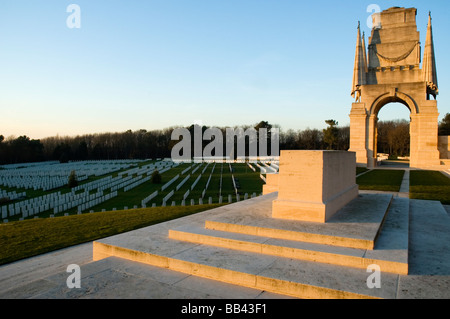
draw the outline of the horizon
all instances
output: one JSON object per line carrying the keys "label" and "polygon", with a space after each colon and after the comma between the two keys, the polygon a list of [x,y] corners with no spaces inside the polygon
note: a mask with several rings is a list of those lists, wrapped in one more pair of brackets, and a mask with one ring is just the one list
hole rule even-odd
{"label": "horizon", "polygon": [[[6,138],[24,136],[39,139],[144,130],[149,131],[188,126],[197,122],[209,127],[249,126],[264,120],[284,131],[326,128],[325,120],[334,118],[342,127],[350,124],[349,114],[353,100],[350,95],[358,20],[368,39],[370,29],[366,22],[372,13],[368,10],[373,2],[348,1],[343,5],[327,0],[306,3],[290,0],[280,3],[276,1],[236,0],[220,3],[200,0],[193,2],[175,0],[163,2],[113,1],[56,1],[4,0],[0,5],[0,76],[2,114],[0,121],[0,134]],[[408,1],[397,1],[396,6],[417,8],[417,24],[423,52],[429,10],[432,15],[440,94],[437,98],[440,120],[449,111],[448,83],[449,63],[442,57],[450,49],[445,33],[450,27],[445,15],[450,3],[418,1],[411,6]],[[380,121],[409,118],[409,110],[400,104],[391,104],[380,112]],[[72,2],[80,6],[80,28],[69,28],[68,23],[71,13],[66,10]],[[376,1],[382,11],[394,6],[388,1]]]}
{"label": "horizon", "polygon": [[[34,138],[25,134],[19,135],[13,135],[5,136],[1,134],[0,135],[4,137],[4,141],[7,142],[16,139],[20,137],[27,137],[33,140],[44,140],[53,138],[68,139],[74,139],[79,137],[83,137],[92,135],[113,134],[123,134],[129,131],[135,133],[143,130],[147,132],[168,130],[182,128],[188,128],[193,125],[199,125],[193,122],[192,124],[184,126],[173,126],[167,127],[160,129],[140,129],[134,130],[116,131],[108,131],[92,133],[88,132],[74,135],[60,135],[48,136],[41,138]],[[259,123],[255,123],[251,124],[245,124],[241,126],[228,126],[218,127],[212,126],[202,125],[202,127],[209,128],[228,129],[226,128],[243,128],[252,127]],[[289,133],[290,130],[297,132],[308,130],[315,130],[322,131],[322,128],[308,127],[295,130],[291,129],[283,130],[281,127],[279,130],[280,135],[285,133]],[[389,122],[389,121],[400,122],[410,122],[403,118],[397,118],[393,119],[380,120],[378,123]],[[350,128],[350,124],[342,125],[338,123],[337,127],[342,128]],[[278,125],[274,123],[267,123],[275,127],[273,128],[278,128]]]}

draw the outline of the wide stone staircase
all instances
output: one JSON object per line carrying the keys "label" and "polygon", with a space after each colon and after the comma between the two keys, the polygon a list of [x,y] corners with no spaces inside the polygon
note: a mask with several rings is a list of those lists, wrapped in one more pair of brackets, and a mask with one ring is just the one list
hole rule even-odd
{"label": "wide stone staircase", "polygon": [[[385,194],[361,194],[326,223],[318,223],[276,219],[271,216],[272,201],[277,198],[277,193],[267,195],[218,208],[213,210],[94,242],[94,261],[114,256],[215,280],[299,298],[397,298],[399,276],[408,275],[409,215],[409,199]],[[370,285],[371,276],[377,268],[381,272],[382,287],[377,289]]]}

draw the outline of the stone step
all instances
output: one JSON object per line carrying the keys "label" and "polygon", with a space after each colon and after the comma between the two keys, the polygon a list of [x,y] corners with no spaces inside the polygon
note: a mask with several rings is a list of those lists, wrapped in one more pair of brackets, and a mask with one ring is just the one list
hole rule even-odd
{"label": "stone step", "polygon": [[374,249],[376,241],[393,198],[393,195],[379,194],[360,194],[357,198],[342,209],[327,223],[316,223],[291,220],[275,219],[266,213],[271,211],[271,207],[264,207],[265,209],[241,211],[206,220],[205,227],[208,229],[281,239],[291,240],[351,248],[364,249]]}
{"label": "stone step", "polygon": [[312,243],[245,234],[213,230],[195,225],[184,225],[175,229],[169,230],[169,238],[188,242],[259,253],[282,257],[305,260],[350,267],[365,269],[372,264],[377,264],[385,272],[408,274],[408,236],[409,214],[409,200],[402,198],[397,198],[393,201],[374,250],[360,249]]}
{"label": "stone step", "polygon": [[311,298],[318,299],[357,299],[380,298],[391,299],[396,297],[398,274],[381,273],[381,281],[382,285],[380,289],[371,288],[367,285],[371,273],[366,270],[362,269],[332,265],[296,259],[286,258],[205,245],[199,245],[166,238],[165,245],[176,246],[184,246],[176,254],[168,254],[167,250],[162,249],[151,252],[116,246],[94,241],[94,258],[102,259],[112,256],[143,263],[187,274],[279,294],[305,299]]}
{"label": "stone step", "polygon": [[169,238],[194,243],[232,249],[275,256],[342,266],[365,269],[370,265],[374,264],[378,265],[383,272],[387,272],[401,274],[408,274],[408,269],[407,260],[401,260],[398,256],[397,251],[376,251],[380,254],[371,254],[372,258],[366,257],[367,250],[361,249],[349,248],[285,240],[216,231],[200,228],[185,227],[183,228],[169,231]]}
{"label": "stone step", "polygon": [[[321,244],[276,238],[251,234],[241,234],[233,232],[222,232],[205,228],[208,221],[229,219],[240,223],[258,220],[258,227],[272,227],[274,220],[270,215],[272,196],[254,200],[250,200],[191,216],[186,219],[180,219],[104,239],[94,242],[93,255],[94,261],[113,256],[205,278],[299,298],[396,298],[398,287],[399,273],[407,272],[408,244],[407,229],[408,215],[408,199],[371,195],[360,196],[358,202],[361,213],[356,216],[348,216],[349,211],[343,211],[339,218],[340,223],[335,220],[326,225],[340,224],[338,228],[327,228],[326,230],[359,238],[366,232],[370,232],[370,237],[378,237],[372,248],[350,248],[337,245]],[[369,260],[379,261],[382,288],[372,289],[368,284],[372,271],[362,266]],[[365,216],[363,226],[352,233],[351,229],[370,210],[379,212],[381,206],[390,213],[381,213]],[[358,258],[363,264],[356,266],[346,266]],[[325,262],[324,258],[333,256],[335,265]],[[310,230],[316,229],[318,223],[308,223]],[[398,269],[392,267],[397,263]]]}

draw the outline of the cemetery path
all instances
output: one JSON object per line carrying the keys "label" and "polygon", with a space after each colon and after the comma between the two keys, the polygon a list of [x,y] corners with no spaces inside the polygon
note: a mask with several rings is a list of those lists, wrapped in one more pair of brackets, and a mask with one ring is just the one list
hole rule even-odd
{"label": "cemetery path", "polygon": [[34,286],[35,283],[42,283],[45,278],[60,273],[66,272],[69,265],[74,264],[82,266],[92,262],[92,255],[93,243],[87,243],[29,258],[1,266],[0,267],[0,299],[19,298],[27,298],[34,294],[32,290],[39,290],[43,287]]}

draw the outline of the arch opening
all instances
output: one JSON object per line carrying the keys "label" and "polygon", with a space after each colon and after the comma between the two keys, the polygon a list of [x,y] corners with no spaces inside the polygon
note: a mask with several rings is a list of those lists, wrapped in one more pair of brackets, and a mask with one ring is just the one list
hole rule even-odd
{"label": "arch opening", "polygon": [[401,166],[409,166],[411,143],[411,110],[409,105],[401,99],[396,97],[384,99],[383,103],[379,104],[375,110],[374,141],[374,155],[376,154],[378,165]]}

